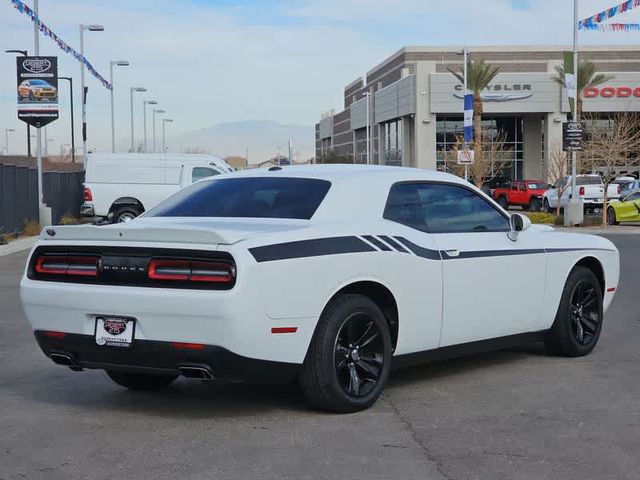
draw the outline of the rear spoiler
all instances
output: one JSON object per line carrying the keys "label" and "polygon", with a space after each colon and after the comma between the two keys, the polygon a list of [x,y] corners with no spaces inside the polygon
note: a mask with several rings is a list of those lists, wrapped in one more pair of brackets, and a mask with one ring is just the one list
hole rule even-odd
{"label": "rear spoiler", "polygon": [[222,244],[230,244],[241,240],[237,235],[233,238],[205,229],[201,229],[173,227],[156,227],[134,228],[115,225],[111,226],[91,226],[50,226],[43,229],[40,235],[40,240],[98,241],[121,242],[139,242],[203,244],[213,245]]}

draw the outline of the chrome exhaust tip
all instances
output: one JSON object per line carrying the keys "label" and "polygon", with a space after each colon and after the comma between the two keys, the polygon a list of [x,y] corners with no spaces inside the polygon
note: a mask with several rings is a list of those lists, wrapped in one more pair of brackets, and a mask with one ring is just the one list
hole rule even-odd
{"label": "chrome exhaust tip", "polygon": [[188,366],[181,366],[177,368],[183,376],[187,378],[197,379],[204,380],[213,380],[214,376],[208,366],[196,366],[190,365]]}
{"label": "chrome exhaust tip", "polygon": [[53,362],[59,365],[66,366],[75,371],[80,371],[83,369],[76,362],[71,355],[63,353],[56,352],[52,352],[49,356]]}

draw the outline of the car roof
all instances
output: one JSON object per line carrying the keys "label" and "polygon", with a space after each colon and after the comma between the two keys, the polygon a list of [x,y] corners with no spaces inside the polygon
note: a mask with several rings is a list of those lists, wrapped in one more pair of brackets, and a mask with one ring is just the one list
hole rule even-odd
{"label": "car roof", "polygon": [[315,222],[346,222],[381,219],[391,186],[397,182],[418,181],[435,181],[453,183],[468,186],[484,196],[484,193],[459,177],[447,173],[415,168],[354,164],[315,165],[287,166],[244,170],[202,180],[203,182],[223,180],[227,178],[304,178],[324,180],[331,182],[331,187],[323,201],[311,220]]}

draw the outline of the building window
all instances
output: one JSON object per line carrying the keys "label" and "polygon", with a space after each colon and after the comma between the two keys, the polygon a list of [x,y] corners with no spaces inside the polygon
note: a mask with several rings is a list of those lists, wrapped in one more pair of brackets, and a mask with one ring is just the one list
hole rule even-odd
{"label": "building window", "polygon": [[[491,173],[493,177],[504,177],[510,180],[523,179],[524,158],[523,147],[523,118],[518,116],[483,116],[482,123],[482,129],[487,144],[501,139],[504,144],[503,149],[509,151],[509,157],[496,163]],[[438,116],[436,122],[436,153],[438,170],[447,170],[445,159],[452,160],[451,156],[459,140],[463,135],[463,116]]]}
{"label": "building window", "polygon": [[385,165],[402,166],[402,121],[400,119],[384,123],[382,124],[383,156],[383,161]]}

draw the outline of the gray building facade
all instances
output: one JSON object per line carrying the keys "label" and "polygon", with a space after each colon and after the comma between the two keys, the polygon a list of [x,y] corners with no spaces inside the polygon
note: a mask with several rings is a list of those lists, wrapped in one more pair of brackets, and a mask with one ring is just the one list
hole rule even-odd
{"label": "gray building facade", "polygon": [[[339,112],[332,111],[323,115],[316,127],[316,155],[318,159],[329,150],[349,157],[356,163],[367,163],[367,110],[369,114],[370,161],[374,164],[398,165],[443,170],[445,157],[462,131],[463,114],[462,85],[446,68],[461,69],[462,57],[456,53],[461,47],[405,47],[368,71],[365,79],[358,78],[344,88],[344,109]],[[562,122],[566,121],[569,107],[565,92],[553,78],[556,74],[555,67],[562,64],[564,47],[475,47],[470,50],[470,59],[483,59],[488,63],[499,66],[501,71],[483,94],[483,129],[500,133],[511,157],[503,174],[509,178],[547,179],[546,154],[562,142]],[[595,89],[585,92],[584,111],[606,113],[622,111],[640,111],[640,48],[632,46],[583,47],[578,55],[595,63],[598,72],[613,74],[613,79]]]}

